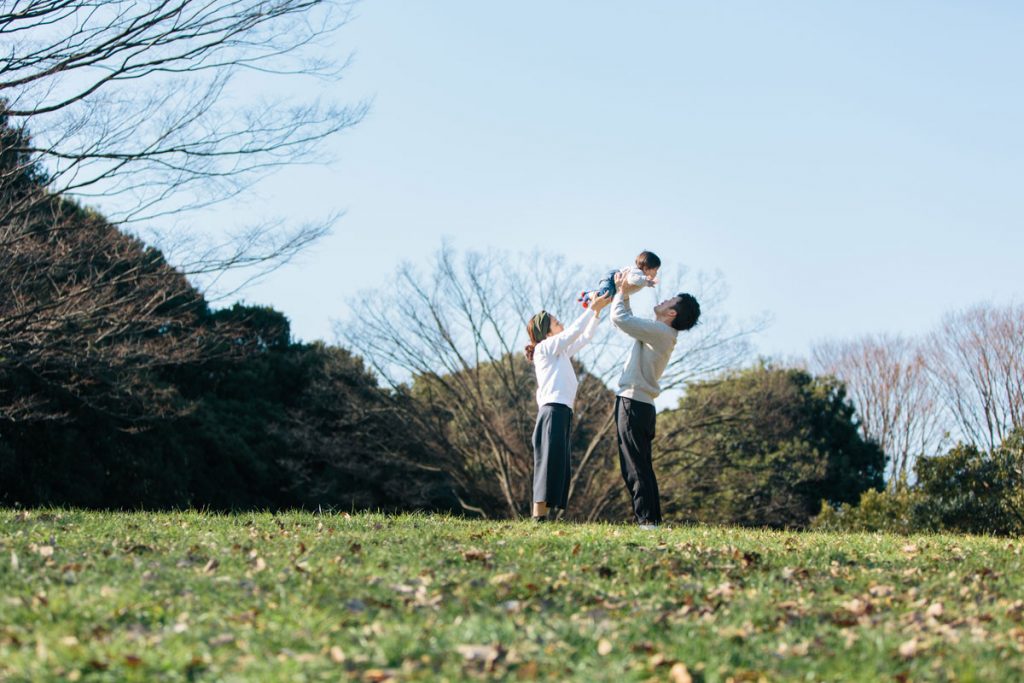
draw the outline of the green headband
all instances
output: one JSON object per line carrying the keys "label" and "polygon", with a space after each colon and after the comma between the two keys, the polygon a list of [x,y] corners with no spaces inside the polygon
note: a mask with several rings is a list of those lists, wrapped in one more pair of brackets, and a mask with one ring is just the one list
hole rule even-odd
{"label": "green headband", "polygon": [[550,315],[546,311],[542,311],[531,318],[529,326],[531,340],[536,344],[546,339],[550,331],[551,321]]}

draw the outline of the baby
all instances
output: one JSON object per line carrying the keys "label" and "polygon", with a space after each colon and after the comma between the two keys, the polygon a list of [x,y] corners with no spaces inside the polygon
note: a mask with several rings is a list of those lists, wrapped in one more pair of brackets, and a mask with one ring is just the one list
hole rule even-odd
{"label": "baby", "polygon": [[616,291],[614,280],[615,275],[620,272],[625,274],[627,282],[632,285],[653,287],[657,282],[656,276],[661,265],[660,257],[649,251],[643,251],[636,258],[634,266],[611,271],[602,278],[597,289],[589,291],[583,291],[577,301],[581,303],[584,308],[588,308],[592,300],[604,295],[614,295]]}

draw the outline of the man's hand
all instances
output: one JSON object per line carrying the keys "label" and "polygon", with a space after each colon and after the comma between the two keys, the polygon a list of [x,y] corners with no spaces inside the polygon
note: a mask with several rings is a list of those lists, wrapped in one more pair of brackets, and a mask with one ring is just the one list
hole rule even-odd
{"label": "man's hand", "polygon": [[598,314],[604,308],[612,301],[612,296],[609,294],[605,294],[592,300],[590,306],[591,310]]}
{"label": "man's hand", "polygon": [[629,284],[626,274],[620,271],[614,277],[617,290],[622,292],[625,297],[640,290],[642,286],[633,285]]}

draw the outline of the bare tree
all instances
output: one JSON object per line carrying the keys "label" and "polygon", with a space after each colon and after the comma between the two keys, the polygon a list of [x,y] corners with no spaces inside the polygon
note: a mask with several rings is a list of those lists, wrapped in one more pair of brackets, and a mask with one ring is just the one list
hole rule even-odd
{"label": "bare tree", "polygon": [[[459,486],[463,508],[482,514],[517,516],[529,509],[532,465],[531,435],[536,414],[534,374],[522,356],[526,321],[542,307],[567,321],[581,312],[572,295],[596,277],[559,256],[540,254],[517,255],[500,252],[469,252],[461,256],[446,245],[437,255],[433,268],[426,274],[409,265],[401,266],[386,295],[369,291],[356,298],[349,320],[336,324],[339,338],[363,354],[372,368],[403,398],[407,416],[433,444],[441,465]],[[570,493],[573,514],[586,519],[604,518],[623,492],[615,464],[612,384],[628,350],[628,341],[606,321],[579,359],[581,384],[574,410],[574,459]],[[666,374],[666,386],[677,387],[686,379],[738,361],[747,354],[750,329],[719,322],[715,304],[706,307],[703,333],[680,337],[680,356]],[[706,290],[711,302],[717,289],[714,285]]]}
{"label": "bare tree", "polygon": [[929,336],[927,343],[927,367],[940,391],[940,395],[961,437],[984,450],[993,450],[1016,428],[1024,427],[1024,305],[1001,306],[979,305],[946,316],[936,332]]}
{"label": "bare tree", "polygon": [[[85,407],[134,423],[179,412],[183,407],[176,391],[158,376],[161,372],[205,358],[243,350],[227,341],[215,323],[204,323],[205,301],[183,276],[167,265],[161,254],[111,226],[98,215],[53,196],[46,205],[40,201],[20,225],[0,225],[0,284],[6,296],[0,298],[0,419],[19,423],[66,418]],[[74,229],[52,230],[54,223]]]}
{"label": "bare tree", "polygon": [[[164,369],[246,349],[244,344],[226,343],[231,330],[218,330],[190,276],[213,282],[228,269],[252,267],[257,275],[278,266],[329,229],[337,215],[296,226],[268,220],[232,234],[202,234],[181,224],[160,235],[148,222],[233,197],[281,165],[316,159],[322,140],[355,124],[366,111],[366,103],[345,107],[296,94],[295,81],[310,78],[321,85],[336,80],[347,62],[320,58],[324,41],[350,19],[351,3],[310,0],[156,0],[97,2],[90,0],[17,0],[0,4],[0,282],[6,295],[0,301],[0,418],[18,421],[64,418],[84,405],[137,421],[178,411],[180,399],[156,378]],[[125,231],[149,234],[164,251],[156,251]],[[102,200],[105,217],[83,207],[81,203]]]}
{"label": "bare tree", "polygon": [[844,383],[859,414],[862,435],[878,444],[889,458],[888,485],[893,491],[905,484],[918,457],[937,454],[945,444],[948,428],[937,391],[925,367],[925,359],[919,343],[902,337],[881,335],[863,337],[848,341],[819,342],[812,350],[812,370],[818,373],[833,375]]}
{"label": "bare tree", "polygon": [[[199,208],[237,195],[267,173],[283,165],[316,158],[322,140],[355,124],[367,110],[365,102],[347,107],[296,94],[295,79],[336,80],[348,60],[323,59],[325,40],[350,19],[351,3],[320,0],[161,0],[97,2],[90,0],[16,0],[0,8],[0,110],[25,141],[30,130],[34,142],[13,151],[46,171],[50,191],[89,202],[101,199],[108,220],[119,225],[140,225],[161,216]],[[223,268],[280,262],[329,229],[331,218],[299,226],[266,224],[249,229],[220,245],[213,239],[181,256],[182,263],[199,273]],[[168,251],[194,244],[193,237],[161,245]],[[17,221],[18,213],[0,216],[0,222]]]}

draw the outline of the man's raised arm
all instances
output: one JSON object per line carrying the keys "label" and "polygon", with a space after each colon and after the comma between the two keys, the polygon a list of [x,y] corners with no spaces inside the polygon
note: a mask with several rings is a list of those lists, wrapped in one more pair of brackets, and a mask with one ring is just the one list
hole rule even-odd
{"label": "man's raised arm", "polygon": [[617,279],[617,290],[612,305],[612,320],[613,324],[628,335],[643,342],[655,344],[665,337],[665,324],[655,321],[638,318],[632,313],[629,301],[629,286],[622,277],[621,281]]}

